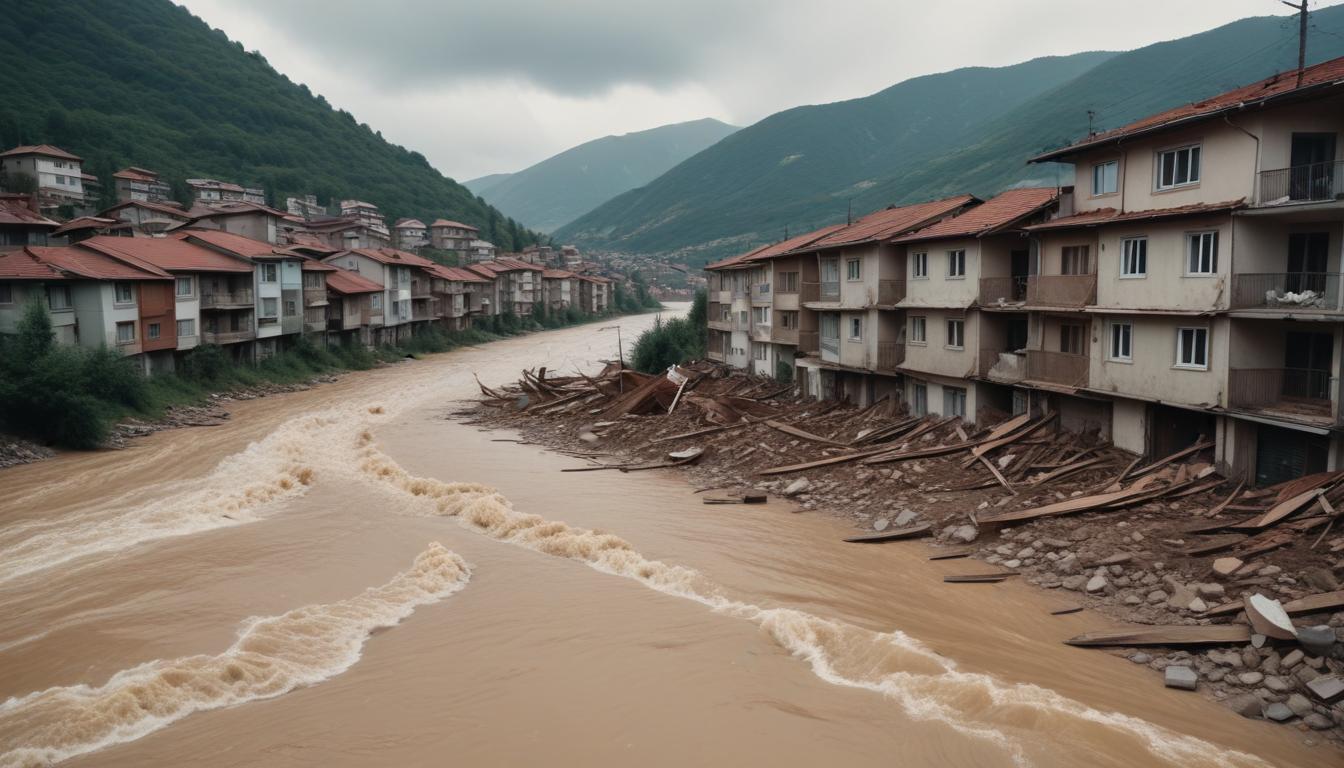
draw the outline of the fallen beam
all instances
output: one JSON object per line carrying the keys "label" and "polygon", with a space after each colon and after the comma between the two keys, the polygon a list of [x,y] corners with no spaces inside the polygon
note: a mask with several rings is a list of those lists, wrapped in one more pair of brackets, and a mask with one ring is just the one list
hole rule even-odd
{"label": "fallen beam", "polygon": [[1165,646],[1249,643],[1251,631],[1250,626],[1235,624],[1231,625],[1139,627],[1124,630],[1085,633],[1066,640],[1067,645],[1085,647],[1132,646]]}
{"label": "fallen beam", "polygon": [[921,524],[905,528],[889,530],[881,532],[850,537],[842,540],[850,543],[877,543],[889,541],[903,540],[925,536],[930,533],[930,524]]}

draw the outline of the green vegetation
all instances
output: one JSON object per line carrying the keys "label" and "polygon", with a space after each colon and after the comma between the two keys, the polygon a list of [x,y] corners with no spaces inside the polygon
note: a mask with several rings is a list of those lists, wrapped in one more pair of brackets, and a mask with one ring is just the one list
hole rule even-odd
{"label": "green vegetation", "polygon": [[639,336],[631,352],[631,365],[637,370],[647,373],[655,373],[665,370],[671,365],[705,357],[707,340],[707,294],[703,290],[696,294],[690,313],[685,318],[675,318],[665,321],[660,317],[656,319],[654,327]]}
{"label": "green vegetation", "polygon": [[608,136],[579,145],[513,174],[493,174],[463,184],[493,205],[528,226],[543,232],[553,231],[619,194],[643,186],[685,159],[714,144],[737,129],[719,121],[706,118],[618,136]]}
{"label": "green vegetation", "polygon": [[324,202],[354,197],[376,203],[390,220],[410,216],[429,222],[442,216],[479,226],[484,237],[505,250],[519,250],[539,237],[434,169],[422,155],[390,143],[356,118],[274,70],[259,53],[248,51],[169,0],[123,0],[113,11],[100,0],[13,0],[5,5],[6,32],[0,43],[0,147],[51,142],[85,158],[84,170],[100,177],[106,203],[116,196],[111,173],[128,164],[158,170],[170,183],[178,200],[187,203],[186,177],[210,177],[266,187],[270,203],[283,205],[286,196],[313,193]]}
{"label": "green vegetation", "polygon": [[[1243,85],[1296,65],[1296,26],[1277,16],[1242,20],[1208,32],[1123,53],[1087,53],[1037,60],[998,69],[971,68],[911,79],[863,99],[785,110],[739,131],[685,161],[646,186],[621,195],[553,233],[556,240],[633,253],[673,253],[695,265],[781,239],[786,228],[793,234],[845,220],[850,205],[855,216],[887,206],[967,192],[986,197],[1016,184],[1070,184],[1070,167],[1025,164],[1031,155],[1085,136],[1092,109],[1097,130],[1116,127],[1139,117]],[[1344,55],[1344,5],[1314,10],[1308,47],[1309,63]]]}

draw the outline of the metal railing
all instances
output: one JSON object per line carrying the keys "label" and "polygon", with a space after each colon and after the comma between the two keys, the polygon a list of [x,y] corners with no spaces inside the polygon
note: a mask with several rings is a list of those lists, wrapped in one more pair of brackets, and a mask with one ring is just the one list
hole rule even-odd
{"label": "metal railing", "polygon": [[1069,353],[1037,350],[1027,350],[1026,377],[1032,380],[1054,383],[1072,387],[1081,387],[1088,385],[1090,357],[1083,355],[1078,355]]}
{"label": "metal railing", "polygon": [[1334,160],[1261,172],[1256,202],[1260,205],[1272,205],[1294,202],[1344,200],[1344,160]]}
{"label": "metal railing", "polygon": [[816,302],[820,301],[820,283],[816,282],[803,282],[801,286],[800,301],[805,303],[808,302]]}
{"label": "metal railing", "polygon": [[772,326],[767,323],[755,323],[752,328],[752,336],[754,341],[771,341],[772,337]]}
{"label": "metal railing", "polygon": [[1001,300],[1006,303],[1023,302],[1027,297],[1028,276],[1012,276],[1010,277],[986,277],[980,279],[978,303],[984,306],[998,304]]}
{"label": "metal railing", "polygon": [[884,279],[879,280],[877,304],[885,306],[889,306],[897,304],[906,297],[906,281],[903,279]]}
{"label": "metal railing", "polygon": [[798,344],[800,332],[797,328],[787,328],[777,325],[772,327],[771,336],[771,340],[776,343],[793,344]]}
{"label": "metal railing", "polygon": [[903,364],[905,359],[905,345],[900,342],[885,342],[879,341],[877,347],[877,370],[888,371],[893,371]]}
{"label": "metal railing", "polygon": [[798,349],[806,354],[818,354],[820,350],[818,331],[798,331]]}
{"label": "metal railing", "polygon": [[1235,273],[1232,279],[1231,308],[1269,308],[1289,310],[1333,310],[1339,308],[1341,273],[1293,272],[1289,273]]}
{"label": "metal railing", "polygon": [[1278,409],[1299,411],[1311,416],[1329,416],[1331,412],[1332,377],[1329,371],[1316,369],[1285,368],[1243,369],[1229,369],[1228,386],[1228,398],[1230,407],[1252,409]]}
{"label": "metal railing", "polygon": [[770,300],[771,296],[771,283],[760,283],[752,285],[752,298],[755,300]]}
{"label": "metal railing", "polygon": [[206,330],[202,332],[201,337],[202,342],[208,344],[222,344],[233,343],[250,340],[255,338],[255,332],[250,329],[245,330],[233,331],[214,331]]}
{"label": "metal railing", "polygon": [[830,353],[838,357],[840,345],[840,339],[837,337],[820,337],[820,350],[824,353]]}
{"label": "metal railing", "polygon": [[1073,307],[1080,307],[1096,303],[1097,277],[1094,273],[1080,275],[1033,275],[1028,278],[1026,297],[1027,303],[1031,305]]}
{"label": "metal railing", "polygon": [[822,300],[834,300],[840,297],[840,281],[824,281],[820,283],[820,295]]}
{"label": "metal railing", "polygon": [[201,308],[216,308],[250,306],[254,304],[254,293],[252,289],[238,289],[230,291],[221,291],[201,292]]}

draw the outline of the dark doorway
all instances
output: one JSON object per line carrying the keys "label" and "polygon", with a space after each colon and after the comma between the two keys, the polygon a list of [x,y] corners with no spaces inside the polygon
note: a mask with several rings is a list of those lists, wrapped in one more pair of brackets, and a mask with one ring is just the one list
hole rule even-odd
{"label": "dark doorway", "polygon": [[1149,456],[1158,458],[1169,455],[1188,447],[1203,439],[1214,439],[1216,432],[1216,418],[1211,414],[1159,405],[1149,406],[1147,444]]}
{"label": "dark doorway", "polygon": [[1328,463],[1329,443],[1326,437],[1287,429],[1260,425],[1257,429],[1255,482],[1261,486],[1272,485],[1307,475],[1325,471]]}
{"label": "dark doorway", "polygon": [[1325,294],[1328,268],[1329,238],[1328,232],[1290,233],[1287,261],[1286,290],[1296,293],[1309,290]]}
{"label": "dark doorway", "polygon": [[1028,341],[1028,317],[1024,314],[1006,314],[1006,328],[1005,351],[1014,351],[1026,349]]}
{"label": "dark doorway", "polygon": [[1330,199],[1333,188],[1335,149],[1335,135],[1331,133],[1293,133],[1291,143],[1289,197],[1294,200],[1317,200]]}
{"label": "dark doorway", "polygon": [[1331,376],[1334,340],[1331,333],[1291,331],[1285,334],[1284,364],[1285,370],[1281,395],[1286,397],[1313,400],[1330,400],[1329,383]]}
{"label": "dark doorway", "polygon": [[1026,249],[1010,251],[1010,274],[1012,281],[1012,301],[1021,301],[1025,300],[1028,277],[1030,270],[1030,252]]}

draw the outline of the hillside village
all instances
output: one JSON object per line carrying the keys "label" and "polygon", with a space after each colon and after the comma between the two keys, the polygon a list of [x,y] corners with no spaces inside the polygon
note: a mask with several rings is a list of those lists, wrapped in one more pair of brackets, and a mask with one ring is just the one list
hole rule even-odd
{"label": "hillside village", "polygon": [[53,145],[18,146],[0,154],[0,179],[6,188],[26,191],[0,193],[0,333],[12,333],[29,303],[45,305],[59,342],[93,348],[106,346],[136,360],[147,373],[173,370],[182,355],[201,345],[219,345],[236,361],[257,362],[281,352],[302,335],[321,344],[394,345],[429,327],[456,332],[502,317],[597,316],[613,310],[615,293],[629,278],[617,269],[590,261],[572,247],[528,246],[520,253],[499,253],[472,225],[443,218],[428,223],[403,217],[390,227],[376,205],[359,200],[341,200],[334,216],[312,195],[287,198],[285,211],[268,206],[262,189],[211,179],[187,179],[194,198],[190,207],[172,201],[170,186],[152,170],[130,166],[114,173],[117,203],[100,211],[90,207],[101,195],[98,178],[82,170],[80,157]]}

